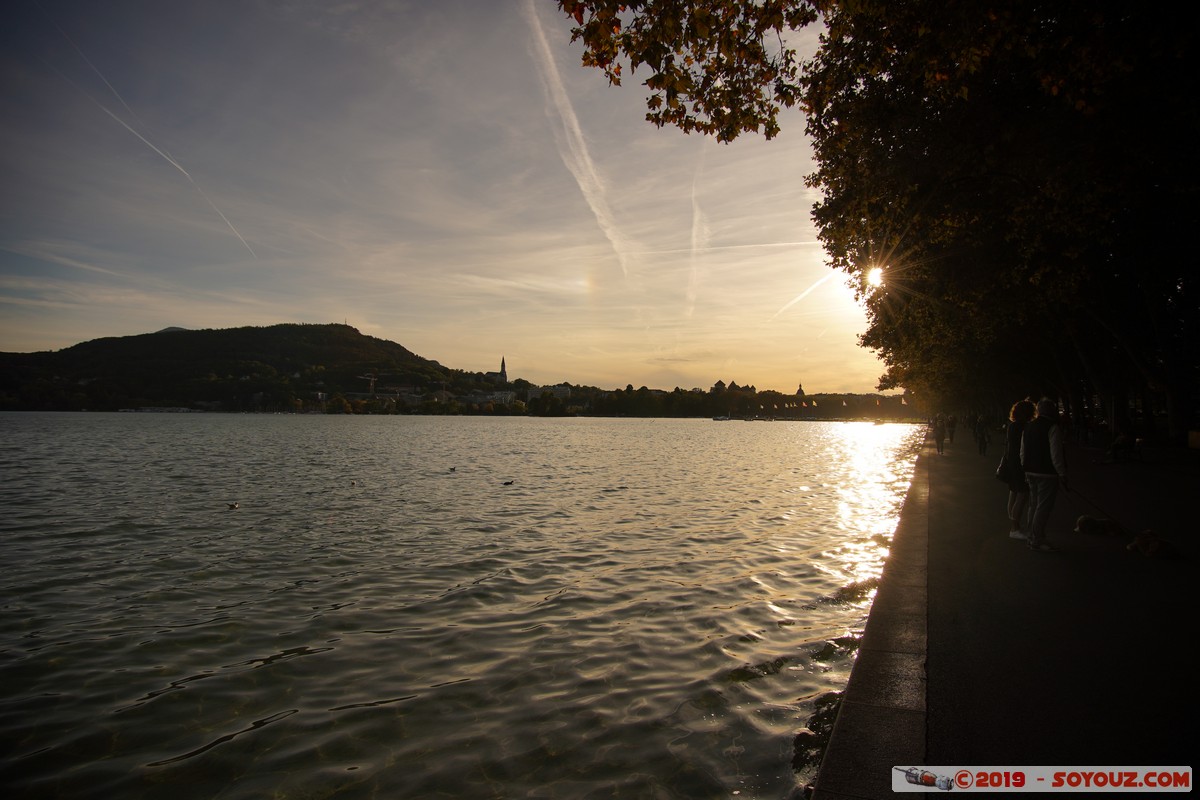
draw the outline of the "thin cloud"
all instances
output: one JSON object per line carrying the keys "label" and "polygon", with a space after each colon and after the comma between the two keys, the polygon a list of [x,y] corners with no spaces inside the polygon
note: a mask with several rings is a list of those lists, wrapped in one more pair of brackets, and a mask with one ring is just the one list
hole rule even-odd
{"label": "thin cloud", "polygon": [[687,248],[667,248],[652,250],[637,251],[631,255],[642,256],[697,253],[701,252],[710,253],[733,250],[749,250],[819,246],[821,242],[813,241],[783,241],[779,242],[769,242],[723,245],[697,245]]}
{"label": "thin cloud", "polygon": [[[729,146],[646,125],[640,88],[608,89],[580,68],[565,16],[542,2],[324,3],[318,0],[245,5],[234,28],[212,4],[98,4],[77,0],[40,0],[74,41],[70,44],[30,1],[2,61],[13,77],[0,97],[0,170],[8,180],[0,208],[0,350],[54,349],[101,336],[140,334],[172,325],[194,328],[342,321],[452,367],[491,369],[507,354],[510,374],[541,383],[564,381],[602,386],[709,386],[718,378],[765,388],[869,387],[881,370],[875,357],[855,344],[865,313],[838,279],[796,296],[829,272],[809,214],[814,197],[799,178],[811,162],[800,119],[770,143],[748,136]],[[161,168],[164,161],[186,179],[193,176],[226,218]],[[232,243],[244,220],[254,220],[245,238],[258,258]]]}
{"label": "thin cloud", "polygon": [[0,246],[0,252],[6,252],[64,266],[86,271],[96,272],[110,277],[121,278],[128,277],[122,273],[56,252],[51,245],[39,242],[16,243],[12,246]]}
{"label": "thin cloud", "polygon": [[777,311],[767,322],[772,322],[784,312],[804,299],[821,285],[833,277],[836,273],[831,271],[823,277],[819,279]]}
{"label": "thin cloud", "polygon": [[[59,70],[51,65],[47,65],[120,125],[136,137],[183,175],[256,260],[258,257],[247,241],[222,211],[215,204],[183,166],[86,91]],[[108,80],[58,24],[51,20],[57,30],[72,46],[124,106],[129,108],[125,101]]]}
{"label": "thin cloud", "polygon": [[534,50],[547,99],[562,125],[562,136],[558,136],[560,157],[575,179],[598,224],[610,242],[620,264],[624,275],[628,277],[628,245],[609,205],[605,184],[592,159],[581,127],[556,65],[532,0],[526,0],[522,7],[533,36]]}
{"label": "thin cloud", "polygon": [[117,99],[133,119],[140,124],[136,114],[107,78],[68,34],[63,29],[51,15],[42,7],[40,3],[36,3],[39,9],[47,16],[54,27],[73,48],[80,57],[99,78]]}
{"label": "thin cloud", "polygon": [[706,215],[700,205],[697,188],[703,163],[703,149],[700,162],[693,176],[691,192],[692,220],[691,233],[691,245],[689,277],[686,295],[687,302],[686,316],[690,317],[694,314],[698,290],[699,275],[698,254],[708,248],[711,236],[711,232]]}
{"label": "thin cloud", "polygon": [[102,104],[90,97],[104,112],[153,150],[184,176],[232,232],[241,242],[253,257],[257,259],[257,255],[246,240],[225,215],[208,196],[182,165],[172,158]]}

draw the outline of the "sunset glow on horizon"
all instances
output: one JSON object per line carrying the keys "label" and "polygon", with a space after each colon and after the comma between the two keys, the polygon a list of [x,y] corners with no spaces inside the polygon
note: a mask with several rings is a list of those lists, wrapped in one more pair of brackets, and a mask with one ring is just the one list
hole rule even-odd
{"label": "sunset glow on horizon", "polygon": [[3,39],[4,191],[0,228],[0,352],[56,350],[90,339],[146,333],[172,326],[195,329],[341,321],[455,369],[490,372],[505,358],[510,376],[543,384],[565,382],[602,387],[707,388],[718,380],[786,392],[873,392],[884,365],[856,343],[866,318],[845,275],[828,268],[809,213],[817,197],[802,179],[814,169],[800,112],[782,115],[783,133],[771,142],[751,135],[728,145],[645,122],[643,75],[634,72],[619,89],[579,64],[581,51],[570,42],[570,22],[551,0],[489,4],[460,0],[431,4],[190,2],[166,4],[137,0],[110,7],[74,0],[46,0],[15,5]]}

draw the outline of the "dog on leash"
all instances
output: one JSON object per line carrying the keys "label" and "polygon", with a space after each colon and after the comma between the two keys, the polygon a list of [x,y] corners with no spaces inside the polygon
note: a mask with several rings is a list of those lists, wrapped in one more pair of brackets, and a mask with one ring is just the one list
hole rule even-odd
{"label": "dog on leash", "polygon": [[1116,536],[1121,534],[1121,527],[1111,520],[1097,518],[1086,515],[1082,515],[1077,518],[1076,524],[1074,532],[1090,535],[1097,535]]}
{"label": "dog on leash", "polygon": [[1138,552],[1149,558],[1164,559],[1177,559],[1182,557],[1182,553],[1174,543],[1160,537],[1154,530],[1144,530],[1136,535],[1126,547],[1129,552]]}

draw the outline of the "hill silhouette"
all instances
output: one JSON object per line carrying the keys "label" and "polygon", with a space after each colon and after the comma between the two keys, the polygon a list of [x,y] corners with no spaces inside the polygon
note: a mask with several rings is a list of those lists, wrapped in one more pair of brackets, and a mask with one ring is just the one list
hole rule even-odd
{"label": "hill silhouette", "polygon": [[281,324],[263,327],[193,330],[170,327],[154,333],[91,340],[57,351],[30,353],[0,353],[0,411],[54,411],[152,409],[290,413],[367,413],[588,415],[650,417],[705,417],[751,419],[911,419],[914,413],[900,396],[841,394],[785,394],[719,381],[710,389],[662,391],[630,386],[609,391],[564,383],[551,387],[536,387],[520,377],[504,384],[495,373],[465,372],[419,356],[397,343],[365,335],[346,324]]}
{"label": "hill silhouette", "polygon": [[15,410],[112,410],[142,407],[197,407],[218,410],[293,410],[306,399],[364,392],[389,386],[393,393],[472,383],[467,373],[448,369],[435,361],[422,358],[397,343],[369,336],[345,324],[281,324],[263,327],[196,330],[172,328],[141,335],[94,339],[58,351],[30,353],[0,353],[0,408]]}

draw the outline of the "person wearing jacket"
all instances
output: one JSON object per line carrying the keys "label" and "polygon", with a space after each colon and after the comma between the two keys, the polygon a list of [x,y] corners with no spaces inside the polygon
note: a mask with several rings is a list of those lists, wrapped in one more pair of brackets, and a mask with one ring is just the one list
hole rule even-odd
{"label": "person wearing jacket", "polygon": [[1067,469],[1064,451],[1062,429],[1058,422],[1057,404],[1046,397],[1038,402],[1034,419],[1027,424],[1022,434],[1020,456],[1021,462],[1030,491],[1028,546],[1037,552],[1053,552],[1058,550],[1046,540],[1046,529],[1060,482],[1066,489]]}

